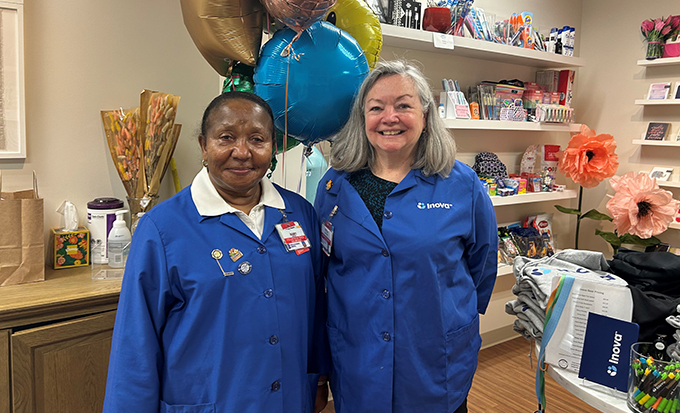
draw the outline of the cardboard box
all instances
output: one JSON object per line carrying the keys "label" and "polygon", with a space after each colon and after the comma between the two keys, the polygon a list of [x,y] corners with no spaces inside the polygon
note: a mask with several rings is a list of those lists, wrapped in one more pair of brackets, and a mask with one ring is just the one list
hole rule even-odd
{"label": "cardboard box", "polygon": [[72,231],[62,231],[58,229],[52,229],[52,257],[51,262],[54,269],[69,268],[83,266],[88,266],[90,263],[90,233],[88,229],[81,226],[78,230]]}
{"label": "cardboard box", "polygon": [[559,104],[565,106],[570,107],[573,95],[573,87],[575,74],[575,70],[561,70],[559,73],[559,77],[558,92],[560,93],[560,97]]}

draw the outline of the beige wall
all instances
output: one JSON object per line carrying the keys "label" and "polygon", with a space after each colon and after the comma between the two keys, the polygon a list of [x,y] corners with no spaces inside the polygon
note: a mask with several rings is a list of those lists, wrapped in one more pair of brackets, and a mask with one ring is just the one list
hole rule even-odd
{"label": "beige wall", "polygon": [[[45,200],[45,228],[59,226],[60,217],[55,211],[64,200],[70,200],[78,207],[81,220],[86,220],[86,203],[95,197],[112,195],[125,200],[125,192],[110,157],[99,114],[99,110],[139,106],[139,92],[145,88],[181,95],[177,119],[183,128],[175,155],[182,184],[187,185],[200,166],[200,152],[195,136],[203,109],[219,91],[219,77],[203,59],[195,47],[183,25],[179,1],[151,0],[124,0],[112,2],[32,0],[25,2],[25,68],[27,157],[25,161],[1,162],[4,190],[21,189],[30,186],[31,169],[37,172],[40,194]],[[171,179],[164,181],[163,196],[171,195]]]}

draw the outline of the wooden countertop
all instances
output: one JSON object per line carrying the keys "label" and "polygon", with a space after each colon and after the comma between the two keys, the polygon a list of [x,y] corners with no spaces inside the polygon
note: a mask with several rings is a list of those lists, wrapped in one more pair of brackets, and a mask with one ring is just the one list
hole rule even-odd
{"label": "wooden countertop", "polygon": [[116,309],[122,280],[118,279],[91,280],[91,267],[81,267],[69,269],[53,270],[47,266],[45,281],[9,286],[0,287],[0,329],[10,328],[43,322],[57,320],[87,314],[92,314]]}

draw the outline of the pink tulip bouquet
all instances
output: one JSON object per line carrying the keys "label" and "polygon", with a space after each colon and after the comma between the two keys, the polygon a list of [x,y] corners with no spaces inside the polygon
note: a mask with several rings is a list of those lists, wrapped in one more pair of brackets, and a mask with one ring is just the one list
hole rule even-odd
{"label": "pink tulip bouquet", "polygon": [[668,38],[674,35],[680,26],[680,16],[669,16],[666,18],[649,19],[642,22],[641,27],[642,34],[648,43],[646,59],[650,60],[662,57],[663,53],[663,45]]}

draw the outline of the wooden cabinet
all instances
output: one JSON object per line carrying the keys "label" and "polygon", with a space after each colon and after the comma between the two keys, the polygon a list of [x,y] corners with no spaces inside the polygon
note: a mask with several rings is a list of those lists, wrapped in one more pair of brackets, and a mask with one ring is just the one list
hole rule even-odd
{"label": "wooden cabinet", "polygon": [[115,313],[120,287],[120,280],[90,280],[89,268],[53,272],[49,270],[44,282],[0,288],[3,299],[0,307],[0,413],[89,413],[102,411]]}
{"label": "wooden cabinet", "polygon": [[102,410],[113,327],[115,319],[115,311],[75,319],[17,332],[11,335],[12,356],[13,413],[42,412],[98,412]]}
{"label": "wooden cabinet", "polygon": [[8,413],[11,411],[10,398],[10,360],[9,362],[10,354],[9,346],[10,334],[10,330],[0,330],[0,413]]}

